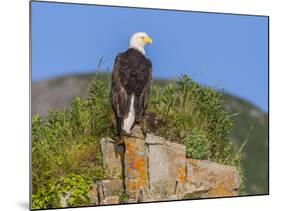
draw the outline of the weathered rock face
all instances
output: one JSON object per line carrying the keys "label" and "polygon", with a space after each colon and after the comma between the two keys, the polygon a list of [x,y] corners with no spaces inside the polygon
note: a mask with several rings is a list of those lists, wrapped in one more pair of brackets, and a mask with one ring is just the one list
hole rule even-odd
{"label": "weathered rock face", "polygon": [[160,197],[169,196],[181,192],[185,182],[186,174],[186,154],[184,146],[179,144],[170,142],[160,137],[157,137],[150,134],[147,134],[145,141],[148,149],[149,171],[149,182],[151,191],[156,194],[159,194]]}
{"label": "weathered rock face", "polygon": [[91,191],[91,197],[93,204],[116,204],[121,203],[120,196],[125,193],[127,198],[125,203],[132,203],[146,201],[177,200],[181,199],[194,198],[224,197],[229,196],[237,196],[240,183],[238,171],[235,167],[218,164],[210,161],[204,160],[186,159],[185,146],[165,140],[166,139],[149,134],[144,138],[140,128],[135,128],[132,137],[123,137],[123,146],[117,145],[113,140],[106,138],[101,140],[101,146],[104,165],[112,179],[100,181],[94,185]]}
{"label": "weathered rock face", "polygon": [[102,138],[100,142],[103,159],[103,164],[105,168],[107,171],[108,175],[114,178],[116,177],[120,177],[122,174],[122,157],[124,154],[124,148],[122,145],[118,145],[115,141],[109,138]]}
{"label": "weathered rock face", "polygon": [[199,193],[198,198],[220,197],[225,196],[238,196],[238,189],[240,184],[240,180],[238,172],[235,167],[218,164],[210,161],[201,160],[187,159],[187,167],[186,188],[186,192],[189,193],[195,193],[193,194]]}
{"label": "weathered rock face", "polygon": [[125,147],[124,163],[124,167],[125,183],[126,193],[132,198],[138,201],[147,193],[149,185],[148,173],[147,158],[147,150],[145,144],[144,137],[140,128],[135,128],[131,137],[124,136],[123,139]]}
{"label": "weathered rock face", "polygon": [[103,180],[93,185],[93,186],[90,192],[91,203],[95,204],[96,205],[102,205],[115,204],[119,204],[119,195],[123,189],[122,180],[120,179],[110,179],[108,180]]}
{"label": "weathered rock face", "polygon": [[119,199],[118,195],[120,191],[123,188],[121,179],[113,179],[111,180],[104,180],[99,183],[98,184],[98,190],[100,202],[101,205],[113,204],[117,204],[119,203]]}

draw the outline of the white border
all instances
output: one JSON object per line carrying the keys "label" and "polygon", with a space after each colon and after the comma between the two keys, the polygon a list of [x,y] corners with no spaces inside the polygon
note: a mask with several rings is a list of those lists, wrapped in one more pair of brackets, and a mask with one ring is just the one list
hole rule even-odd
{"label": "white border", "polygon": [[[28,190],[29,170],[28,161],[29,145],[29,74],[29,46],[28,42],[29,38],[29,2],[26,0],[8,0],[1,2],[0,13],[0,69],[1,75],[0,80],[0,94],[1,99],[0,106],[0,145],[0,188],[1,210],[27,210],[28,202]],[[65,209],[68,210],[131,210],[157,209],[172,210],[221,210],[225,211],[238,210],[277,210],[276,208],[280,207],[280,180],[281,176],[279,171],[281,142],[280,138],[280,113],[281,109],[280,96],[280,73],[281,69],[280,64],[280,41],[281,37],[280,28],[280,11],[278,1],[269,0],[163,0],[74,0],[64,0],[68,2],[100,4],[154,8],[163,8],[185,10],[219,12],[262,15],[270,15],[270,21],[270,106],[270,162],[270,196],[245,197],[241,198],[201,200],[147,204],[102,207],[75,209]]]}
{"label": "white border", "polygon": [[[226,1],[218,0],[191,0],[187,1],[177,0],[136,0],[132,1],[128,0],[78,0],[59,0],[55,2],[65,2],[76,3],[93,4],[110,5],[123,6],[140,7],[151,8],[172,9],[181,10],[185,10],[204,11],[215,12],[232,13],[245,14],[266,15],[271,11],[270,4],[265,4],[264,1],[259,0],[255,0],[255,3],[248,0],[244,1],[240,0],[230,0]],[[48,0],[46,1],[52,2],[52,0]]]}

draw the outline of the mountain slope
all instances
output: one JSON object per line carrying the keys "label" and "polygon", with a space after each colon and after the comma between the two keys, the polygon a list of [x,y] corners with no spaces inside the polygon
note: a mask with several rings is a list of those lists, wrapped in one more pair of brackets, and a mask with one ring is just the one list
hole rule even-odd
{"label": "mountain slope", "polygon": [[230,113],[238,113],[238,115],[234,117],[234,124],[232,140],[235,145],[239,146],[247,139],[248,139],[244,149],[243,150],[243,156],[242,161],[246,178],[246,194],[257,194],[268,193],[268,114],[263,112],[253,105],[248,102],[241,99],[240,98],[225,94],[224,97],[226,110]]}
{"label": "mountain slope", "polygon": [[[268,193],[268,186],[267,182],[268,178],[268,126],[268,115],[246,101],[228,94],[224,93],[225,109],[232,114],[238,114],[233,116],[234,122],[234,126],[231,141],[238,147],[248,138],[247,144],[243,150],[243,155],[242,165],[243,163],[246,179],[246,183],[245,194],[263,194]],[[110,75],[105,73],[99,73],[98,76],[92,74],[68,76],[32,84],[31,97],[32,114],[39,114],[45,116],[50,109],[60,109],[68,106],[73,97],[80,96],[85,96],[87,88],[91,80],[96,77],[106,82],[110,81]],[[172,81],[173,80],[154,80],[153,83],[158,85],[163,86]]]}

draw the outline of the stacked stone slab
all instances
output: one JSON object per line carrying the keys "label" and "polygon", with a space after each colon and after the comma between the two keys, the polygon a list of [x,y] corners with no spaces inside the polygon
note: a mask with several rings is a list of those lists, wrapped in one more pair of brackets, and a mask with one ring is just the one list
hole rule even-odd
{"label": "stacked stone slab", "polygon": [[142,201],[144,196],[147,195],[149,186],[148,170],[147,157],[147,150],[145,144],[144,136],[140,127],[135,127],[133,133],[129,136],[123,136],[123,140],[125,148],[124,163],[125,187],[127,193],[132,201]]}
{"label": "stacked stone slab", "polygon": [[109,138],[102,138],[100,142],[101,149],[103,158],[103,165],[108,175],[113,178],[120,178],[122,175],[122,161],[124,154],[124,147],[121,145],[117,144],[117,142]]}
{"label": "stacked stone slab", "polygon": [[154,136],[150,134],[147,134],[145,141],[148,151],[149,174],[149,178],[150,190],[152,194],[147,200],[155,200],[153,199],[161,200],[165,200],[171,197],[175,199],[179,198],[178,194],[183,192],[186,176],[186,161],[185,146],[175,143],[170,142],[160,137]]}
{"label": "stacked stone slab", "polygon": [[90,192],[91,203],[95,205],[104,205],[115,204],[119,204],[119,195],[121,190],[122,192],[122,180],[120,179],[118,179],[114,178],[116,179],[112,179],[104,180],[100,181],[93,185],[93,186]]}
{"label": "stacked stone slab", "polygon": [[187,174],[185,186],[186,194],[193,194],[192,198],[193,197],[200,198],[223,197],[234,196],[238,196],[238,191],[240,183],[240,178],[237,170],[235,167],[218,164],[214,162],[203,160],[187,159],[186,166],[187,164]]}

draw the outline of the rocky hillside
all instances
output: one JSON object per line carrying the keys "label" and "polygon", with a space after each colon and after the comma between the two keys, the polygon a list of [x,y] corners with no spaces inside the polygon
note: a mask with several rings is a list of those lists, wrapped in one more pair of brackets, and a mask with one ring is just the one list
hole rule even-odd
{"label": "rocky hillside", "polygon": [[[243,150],[244,152],[243,163],[246,179],[246,185],[245,194],[263,194],[268,192],[268,186],[267,182],[268,174],[268,169],[267,165],[268,157],[268,134],[268,115],[253,105],[243,100],[228,94],[224,94],[225,104],[225,108],[234,115],[235,126],[232,135],[232,140],[235,146],[239,147],[246,140],[248,141]],[[32,105],[32,114],[37,114],[46,115],[50,109],[60,109],[68,106],[69,102],[76,96],[83,96],[86,92],[89,82],[97,75],[89,74],[87,75],[79,75],[63,77],[51,80],[34,83],[32,85],[32,95],[31,99]],[[105,81],[110,81],[110,74],[99,74],[98,78]],[[172,81],[164,80],[155,80],[154,83],[163,86]]]}

